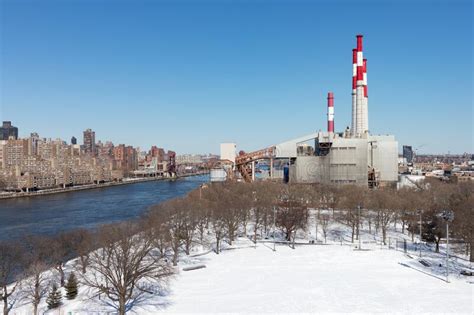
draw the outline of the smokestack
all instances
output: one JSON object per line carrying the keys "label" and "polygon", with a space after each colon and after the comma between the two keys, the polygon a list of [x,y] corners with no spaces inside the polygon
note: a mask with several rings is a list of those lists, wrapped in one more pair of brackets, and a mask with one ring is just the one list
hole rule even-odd
{"label": "smokestack", "polygon": [[368,97],[367,78],[367,59],[363,59],[363,72],[364,90],[364,97],[366,98]]}
{"label": "smokestack", "polygon": [[363,52],[363,46],[362,42],[363,38],[363,35],[359,34],[357,36],[356,34],[357,42],[357,51],[361,52],[362,50]]}
{"label": "smokestack", "polygon": [[330,133],[334,133],[334,97],[332,92],[328,92],[327,102],[328,110],[328,132]]}
{"label": "smokestack", "polygon": [[[368,110],[367,87],[367,60],[363,58],[363,35],[357,35],[356,62],[356,73],[355,106],[355,112],[353,104],[353,135],[361,135],[368,131]],[[355,119],[354,116],[354,111],[355,113]],[[354,88],[353,93],[354,95]]]}
{"label": "smokestack", "polygon": [[352,52],[353,73],[352,76],[352,109],[351,134],[355,136],[356,130],[356,124],[357,102],[356,98],[357,78],[357,49],[353,49]]}

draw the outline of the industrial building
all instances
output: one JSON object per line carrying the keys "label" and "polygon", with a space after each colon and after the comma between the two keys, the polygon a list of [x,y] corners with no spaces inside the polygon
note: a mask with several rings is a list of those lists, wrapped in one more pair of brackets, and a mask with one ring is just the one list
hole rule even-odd
{"label": "industrial building", "polygon": [[[398,180],[398,143],[393,135],[371,135],[369,131],[367,69],[367,60],[363,55],[363,35],[357,35],[357,46],[352,51],[352,108],[351,127],[339,132],[335,132],[335,124],[334,95],[329,91],[327,100],[327,132],[317,132],[254,152],[248,153],[241,152],[235,159],[235,171],[239,177],[246,181],[252,181],[256,179],[258,164],[263,160],[269,160],[268,178],[274,178],[275,171],[274,166],[277,162],[286,161],[285,166],[284,179],[289,182],[300,183],[353,184],[369,187],[375,187],[381,185],[394,185]],[[226,160],[232,160],[228,155],[230,150],[224,150],[220,151],[226,151]]]}

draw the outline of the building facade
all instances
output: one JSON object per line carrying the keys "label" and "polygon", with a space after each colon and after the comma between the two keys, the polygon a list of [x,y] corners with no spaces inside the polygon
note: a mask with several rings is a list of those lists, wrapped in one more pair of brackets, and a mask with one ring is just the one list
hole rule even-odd
{"label": "building facade", "polygon": [[3,121],[3,123],[1,127],[0,128],[0,140],[8,140],[11,138],[14,140],[18,139],[18,128],[13,126],[12,125],[11,121]]}
{"label": "building facade", "polygon": [[90,129],[88,129],[83,132],[83,140],[84,152],[87,154],[95,155],[96,153],[95,133],[95,132]]}

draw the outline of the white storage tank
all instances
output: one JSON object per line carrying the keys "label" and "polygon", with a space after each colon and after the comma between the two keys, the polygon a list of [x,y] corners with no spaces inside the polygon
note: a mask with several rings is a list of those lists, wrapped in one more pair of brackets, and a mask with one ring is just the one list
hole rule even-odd
{"label": "white storage tank", "polygon": [[213,182],[221,182],[226,181],[227,177],[227,175],[226,171],[222,168],[214,168],[210,170],[210,181]]}

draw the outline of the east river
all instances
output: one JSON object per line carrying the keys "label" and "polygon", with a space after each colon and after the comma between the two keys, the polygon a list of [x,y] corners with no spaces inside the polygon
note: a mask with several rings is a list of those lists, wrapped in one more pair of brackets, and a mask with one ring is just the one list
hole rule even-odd
{"label": "east river", "polygon": [[196,188],[201,184],[208,181],[208,175],[182,178],[173,181],[169,180],[153,181],[101,188],[33,197],[28,197],[0,200],[0,240],[20,238],[26,235],[52,235],[63,231],[67,231],[77,228],[92,228],[98,225],[136,218],[145,212],[151,206],[172,198],[182,196]]}

